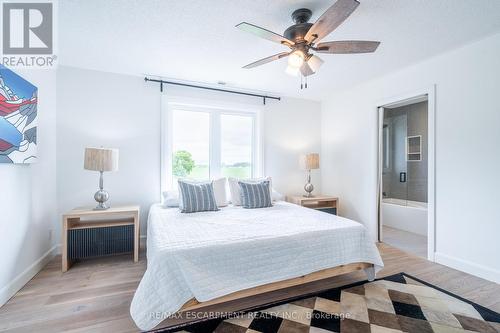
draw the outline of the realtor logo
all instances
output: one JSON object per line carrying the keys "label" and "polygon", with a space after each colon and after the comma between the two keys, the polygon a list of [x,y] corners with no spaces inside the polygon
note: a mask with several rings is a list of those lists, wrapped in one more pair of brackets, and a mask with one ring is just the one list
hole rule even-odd
{"label": "realtor logo", "polygon": [[53,50],[53,3],[3,3],[3,54],[52,54]]}
{"label": "realtor logo", "polygon": [[1,26],[2,30],[1,34],[2,38],[2,53],[1,64],[9,68],[16,67],[39,68],[53,68],[56,64],[57,57],[54,53],[56,50],[55,32],[56,26],[56,3],[50,0],[30,0],[33,2],[24,2],[13,0],[0,0],[2,12],[1,14],[2,22]]}

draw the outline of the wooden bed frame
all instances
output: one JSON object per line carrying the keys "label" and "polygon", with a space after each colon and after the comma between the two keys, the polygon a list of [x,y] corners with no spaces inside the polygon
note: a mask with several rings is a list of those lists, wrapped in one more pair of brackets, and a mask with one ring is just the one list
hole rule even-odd
{"label": "wooden bed frame", "polygon": [[[235,300],[258,295],[273,291],[308,283],[356,271],[358,270],[371,268],[373,269],[374,265],[370,263],[352,263],[314,272],[303,276],[302,276],[259,286],[239,291],[217,298],[204,302],[199,302],[194,298],[184,304],[178,312],[184,312],[199,309],[208,306],[220,304]],[[373,275],[368,277],[369,280],[373,280],[374,276],[374,270]]]}

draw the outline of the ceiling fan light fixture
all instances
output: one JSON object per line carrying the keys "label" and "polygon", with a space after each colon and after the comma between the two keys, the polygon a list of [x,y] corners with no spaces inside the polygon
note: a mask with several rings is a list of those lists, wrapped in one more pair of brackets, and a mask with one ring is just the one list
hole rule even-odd
{"label": "ceiling fan light fixture", "polygon": [[319,71],[323,63],[322,59],[311,53],[328,54],[359,54],[375,52],[380,43],[376,41],[354,40],[332,41],[322,42],[322,39],[334,31],[351,15],[360,4],[359,0],[329,0],[334,2],[314,23],[308,22],[312,15],[311,10],[304,8],[297,9],[292,14],[292,18],[295,24],[287,28],[282,35],[246,22],[242,22],[235,27],[250,33],[256,36],[285,46],[290,50],[258,60],[243,67],[248,69],[263,65],[288,56],[288,65],[285,72],[292,76],[300,76],[301,88],[307,88],[307,77]]}
{"label": "ceiling fan light fixture", "polygon": [[288,65],[289,67],[300,68],[304,62],[304,55],[302,51],[295,51],[291,53],[288,60]]}
{"label": "ceiling fan light fixture", "polygon": [[291,76],[295,76],[295,77],[299,75],[300,68],[299,67],[295,67],[288,65],[285,71],[285,73]]}
{"label": "ceiling fan light fixture", "polygon": [[307,61],[307,63],[312,70],[313,72],[317,72],[318,70],[324,62],[322,59],[315,55],[312,55]]}

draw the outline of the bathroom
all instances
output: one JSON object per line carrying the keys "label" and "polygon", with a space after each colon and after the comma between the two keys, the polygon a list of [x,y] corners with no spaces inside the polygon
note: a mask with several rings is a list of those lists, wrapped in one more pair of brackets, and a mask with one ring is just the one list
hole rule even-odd
{"label": "bathroom", "polygon": [[384,242],[412,254],[422,257],[427,258],[428,220],[428,104],[426,99],[406,104],[383,108],[383,120],[381,132],[381,151],[380,162],[382,174],[381,179],[381,192],[380,212],[381,234]]}

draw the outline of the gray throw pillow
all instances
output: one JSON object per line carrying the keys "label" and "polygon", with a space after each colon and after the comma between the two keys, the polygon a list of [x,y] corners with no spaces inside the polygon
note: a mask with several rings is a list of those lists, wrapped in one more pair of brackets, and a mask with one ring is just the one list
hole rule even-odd
{"label": "gray throw pillow", "polygon": [[182,213],[190,213],[206,211],[218,211],[217,203],[216,202],[212,183],[190,183],[182,181],[179,181],[179,189],[181,193],[182,201],[180,207]]}
{"label": "gray throw pillow", "polygon": [[256,208],[263,208],[272,206],[272,201],[270,193],[270,181],[266,180],[258,183],[247,183],[242,181],[238,182],[240,189],[241,203],[243,208],[247,208],[251,209]]}

